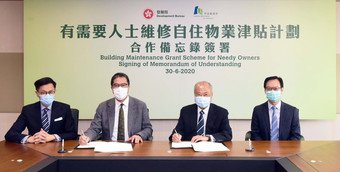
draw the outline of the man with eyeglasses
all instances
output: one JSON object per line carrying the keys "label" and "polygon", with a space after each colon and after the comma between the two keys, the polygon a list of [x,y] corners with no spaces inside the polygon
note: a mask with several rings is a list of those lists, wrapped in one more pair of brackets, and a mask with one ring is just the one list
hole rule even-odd
{"label": "man with eyeglasses", "polygon": [[302,136],[301,137],[300,133],[299,110],[295,107],[288,104],[282,101],[281,100],[283,89],[284,84],[282,78],[276,76],[272,76],[266,78],[264,82],[264,90],[268,101],[260,105],[256,106],[253,110],[251,126],[251,140],[271,140],[273,141],[278,140],[300,140]]}
{"label": "man with eyeglasses", "polygon": [[95,114],[94,118],[91,123],[90,128],[85,131],[79,138],[79,144],[83,145],[87,143],[92,140],[96,140],[100,138],[101,140],[124,141],[135,143],[140,143],[144,140],[152,140],[152,134],[153,130],[150,122],[149,115],[149,111],[145,103],[142,101],[129,95],[129,90],[130,82],[129,78],[126,74],[122,73],[117,73],[112,76],[111,81],[111,87],[114,97],[99,104]]}
{"label": "man with eyeglasses", "polygon": [[[60,141],[63,139],[67,140],[76,139],[77,133],[74,120],[72,116],[70,106],[67,104],[55,101],[56,83],[54,80],[48,77],[45,77],[38,80],[34,83],[36,91],[35,92],[40,101],[32,104],[27,105],[23,107],[20,115],[6,134],[5,137],[6,141],[21,143],[44,143],[54,141]],[[27,126],[28,134],[21,134]]]}

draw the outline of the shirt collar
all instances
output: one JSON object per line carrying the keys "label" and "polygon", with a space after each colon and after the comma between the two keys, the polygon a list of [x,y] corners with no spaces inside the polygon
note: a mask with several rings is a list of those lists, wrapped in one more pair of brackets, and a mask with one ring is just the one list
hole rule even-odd
{"label": "shirt collar", "polygon": [[[275,106],[276,108],[276,109],[280,110],[281,106],[281,101],[279,101]],[[272,105],[268,100],[268,109],[270,110],[274,105]]]}
{"label": "shirt collar", "polygon": [[115,103],[116,107],[122,105],[120,104],[125,104],[123,105],[127,107],[129,103],[129,96],[127,96],[127,97],[123,102],[119,102],[116,98],[115,101]]}
{"label": "shirt collar", "polygon": [[[210,104],[205,108],[203,109],[204,114],[208,114],[210,106]],[[202,112],[202,109],[201,108],[197,106],[198,114],[201,110]]]}
{"label": "shirt collar", "polygon": [[46,108],[48,108],[50,111],[52,107],[52,105],[51,105],[47,107],[46,107],[40,103],[41,107],[41,111],[42,110]]}

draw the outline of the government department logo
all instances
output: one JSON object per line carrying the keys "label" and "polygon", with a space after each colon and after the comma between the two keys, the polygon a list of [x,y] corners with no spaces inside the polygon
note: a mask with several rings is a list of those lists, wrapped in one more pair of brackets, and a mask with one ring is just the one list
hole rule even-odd
{"label": "government department logo", "polygon": [[154,14],[153,10],[149,9],[145,9],[143,14],[146,19],[151,19],[154,15]]}

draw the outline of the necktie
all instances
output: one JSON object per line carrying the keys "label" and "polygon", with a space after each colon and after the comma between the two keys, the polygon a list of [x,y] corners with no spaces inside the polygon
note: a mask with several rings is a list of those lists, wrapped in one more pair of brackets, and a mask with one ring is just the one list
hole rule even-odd
{"label": "necktie", "polygon": [[197,125],[197,135],[203,135],[204,131],[204,121],[203,114],[204,116],[204,111],[202,111],[204,110],[200,111],[200,114],[199,119]]}
{"label": "necktie", "polygon": [[119,113],[118,128],[118,136],[117,140],[125,140],[124,127],[124,114],[123,105],[125,104],[121,104],[120,107]]}
{"label": "necktie", "polygon": [[278,140],[279,136],[279,128],[277,116],[275,114],[276,107],[274,105],[271,109],[273,110],[272,116],[272,120],[271,122],[272,126],[271,135],[271,140]]}
{"label": "necktie", "polygon": [[48,108],[44,108],[43,111],[42,117],[42,121],[43,131],[44,129],[47,133],[49,131],[50,123],[49,125],[48,114],[47,113],[49,109]]}

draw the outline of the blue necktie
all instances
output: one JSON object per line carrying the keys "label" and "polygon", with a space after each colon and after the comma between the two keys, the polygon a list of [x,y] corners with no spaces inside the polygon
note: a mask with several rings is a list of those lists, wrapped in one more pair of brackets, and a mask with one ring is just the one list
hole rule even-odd
{"label": "blue necktie", "polygon": [[49,123],[47,111],[48,113],[49,109],[48,108],[44,108],[43,111],[42,117],[42,121],[43,131],[44,129],[47,133],[49,130],[50,124]]}
{"label": "blue necktie", "polygon": [[275,106],[271,106],[273,107],[271,108],[273,112],[272,114],[272,118],[271,125],[272,123],[271,136],[271,140],[278,140],[279,138],[279,126],[277,116],[275,114],[276,107]]}
{"label": "blue necktie", "polygon": [[197,127],[197,135],[203,135],[204,131],[204,120],[203,116],[204,114],[203,109],[201,112],[200,110],[199,122],[198,120]]}

